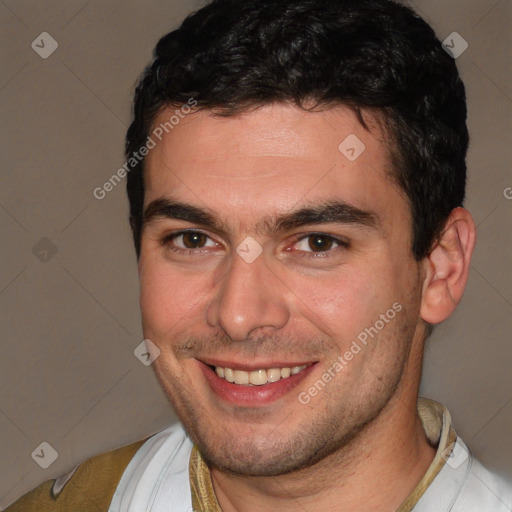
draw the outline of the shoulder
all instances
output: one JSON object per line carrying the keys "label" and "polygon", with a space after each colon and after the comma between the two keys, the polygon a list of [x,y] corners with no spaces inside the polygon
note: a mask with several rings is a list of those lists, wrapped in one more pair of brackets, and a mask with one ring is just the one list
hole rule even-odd
{"label": "shoulder", "polygon": [[181,424],[177,423],[147,440],[132,459],[123,474],[111,502],[110,511],[128,510],[133,511],[147,510],[151,502],[151,510],[168,510],[168,503],[173,502],[173,510],[191,510],[191,496],[189,471],[190,457],[193,445]]}
{"label": "shoulder", "polygon": [[72,472],[58,479],[45,482],[22,497],[6,509],[6,512],[68,512],[74,510],[107,510],[113,495],[126,467],[143,444],[145,439],[120,448],[96,456],[84,462]]}
{"label": "shoulder", "polygon": [[446,456],[444,465],[414,509],[415,512],[447,511],[454,512],[512,512],[512,484],[484,467],[473,455],[463,440],[458,437],[450,453]]}
{"label": "shoulder", "polygon": [[469,512],[473,511],[484,512],[512,512],[512,483],[491,472],[486,468],[476,459],[472,458],[468,470],[467,477],[461,486],[461,491],[454,504],[453,512]]}
{"label": "shoulder", "polygon": [[188,480],[188,461],[192,445],[181,424],[177,423],[151,437],[94,457],[86,461],[70,473],[58,479],[45,482],[19,499],[5,510],[5,512],[64,512],[93,510],[97,512],[106,512],[110,509],[117,510],[118,505],[125,500],[145,500],[147,492],[158,479],[158,475],[165,469],[173,470],[167,487],[176,487],[177,494],[183,493],[186,498],[190,493],[184,485]]}

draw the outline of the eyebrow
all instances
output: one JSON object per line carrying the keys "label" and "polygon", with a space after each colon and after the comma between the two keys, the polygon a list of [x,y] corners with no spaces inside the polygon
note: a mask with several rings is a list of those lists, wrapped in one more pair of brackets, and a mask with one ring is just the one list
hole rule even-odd
{"label": "eyebrow", "polygon": [[[356,225],[381,231],[382,227],[378,215],[373,212],[360,209],[343,201],[331,200],[308,206],[277,216],[269,216],[258,224],[255,231],[269,235],[313,224],[325,224],[332,223],[348,225]],[[209,210],[168,198],[159,198],[150,202],[144,211],[143,222],[144,226],[156,220],[163,219],[172,219],[185,221],[194,224],[219,232],[225,233],[229,232],[228,226]]]}
{"label": "eyebrow", "polygon": [[323,224],[332,223],[357,225],[376,229],[380,229],[380,223],[377,215],[371,212],[363,210],[341,201],[326,201],[319,204],[304,207],[273,219],[264,223],[266,231],[271,233],[293,229],[311,224]]}

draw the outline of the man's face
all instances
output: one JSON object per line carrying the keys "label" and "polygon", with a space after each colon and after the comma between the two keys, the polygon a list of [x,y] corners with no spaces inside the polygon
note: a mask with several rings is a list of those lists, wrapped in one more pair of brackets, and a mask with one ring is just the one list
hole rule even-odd
{"label": "man's face", "polygon": [[[234,117],[215,117],[208,111],[195,112],[179,122],[147,156],[145,177],[147,218],[143,231],[140,263],[141,301],[144,335],[162,351],[154,363],[158,378],[186,428],[210,464],[242,474],[263,475],[279,474],[310,465],[343,445],[399,394],[408,371],[411,346],[421,345],[419,315],[422,270],[411,254],[411,217],[406,199],[389,179],[385,137],[376,126],[368,133],[350,110],[340,107],[320,113],[305,112],[292,106],[276,105]],[[353,138],[339,150],[338,145],[352,134],[365,144],[365,150],[354,160],[362,146]],[[172,108],[156,118],[155,127],[172,116]],[[408,382],[412,395],[420,375],[414,374]]]}

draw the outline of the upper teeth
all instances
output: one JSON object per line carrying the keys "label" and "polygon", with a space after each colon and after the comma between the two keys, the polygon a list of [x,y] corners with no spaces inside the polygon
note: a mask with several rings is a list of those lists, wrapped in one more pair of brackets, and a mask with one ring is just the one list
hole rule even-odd
{"label": "upper teeth", "polygon": [[216,366],[215,371],[220,378],[223,378],[229,382],[244,385],[263,385],[269,382],[276,382],[283,378],[287,378],[291,375],[294,375],[305,369],[307,365],[282,368],[262,369],[253,371],[233,370],[229,368],[225,368]]}

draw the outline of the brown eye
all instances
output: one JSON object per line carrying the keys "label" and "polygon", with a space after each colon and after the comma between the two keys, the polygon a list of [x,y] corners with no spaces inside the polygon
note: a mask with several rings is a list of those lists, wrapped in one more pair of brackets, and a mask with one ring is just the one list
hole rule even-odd
{"label": "brown eye", "polygon": [[197,232],[191,232],[189,233],[184,233],[180,236],[182,236],[183,245],[187,248],[192,249],[204,247],[208,238],[205,234]]}
{"label": "brown eye", "polygon": [[218,250],[222,247],[203,232],[190,230],[188,231],[182,231],[165,236],[164,237],[161,242],[164,247],[176,253],[189,256],[193,254],[198,255],[203,255]]}
{"label": "brown eye", "polygon": [[308,245],[311,250],[315,252],[320,252],[327,251],[331,249],[334,241],[331,237],[323,235],[310,235],[308,238]]}

